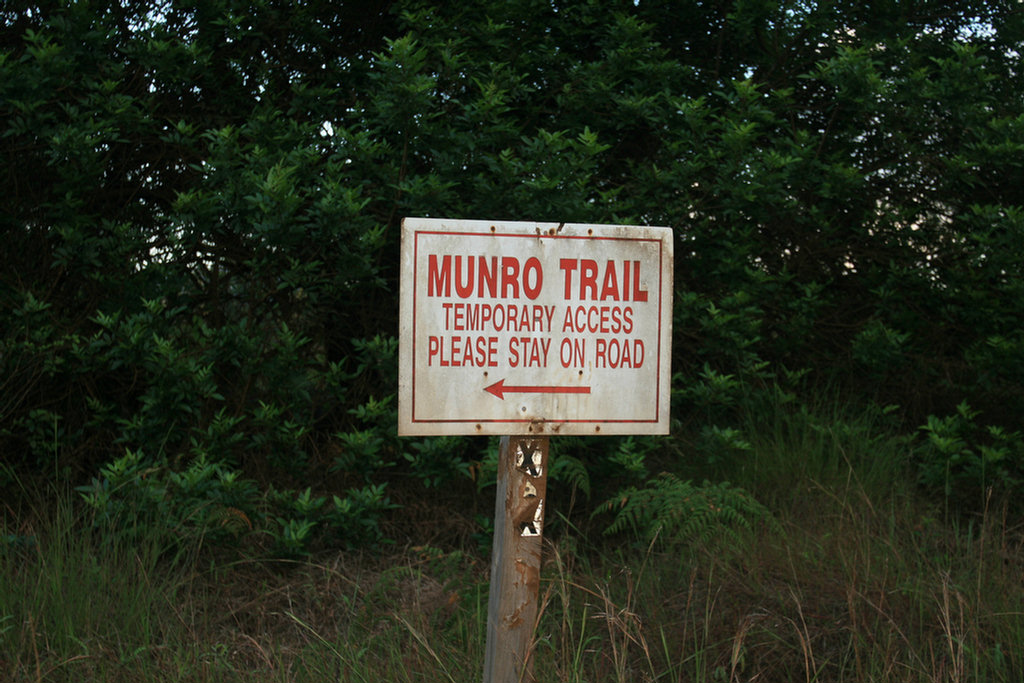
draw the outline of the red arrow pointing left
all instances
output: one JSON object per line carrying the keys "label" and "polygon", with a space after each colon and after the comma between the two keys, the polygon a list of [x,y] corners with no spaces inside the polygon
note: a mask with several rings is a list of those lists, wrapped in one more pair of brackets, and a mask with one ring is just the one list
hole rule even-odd
{"label": "red arrow pointing left", "polygon": [[589,386],[540,386],[504,385],[504,379],[484,388],[488,392],[503,400],[505,393],[556,393],[579,394],[588,394],[592,391]]}

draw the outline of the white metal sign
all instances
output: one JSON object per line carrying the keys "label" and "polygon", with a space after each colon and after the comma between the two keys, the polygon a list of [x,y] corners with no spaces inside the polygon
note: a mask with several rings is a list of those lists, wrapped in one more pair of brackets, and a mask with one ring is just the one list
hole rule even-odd
{"label": "white metal sign", "polygon": [[669,411],[673,242],[670,228],[407,218],[403,221],[401,254],[399,435],[475,434],[663,434],[669,432]]}

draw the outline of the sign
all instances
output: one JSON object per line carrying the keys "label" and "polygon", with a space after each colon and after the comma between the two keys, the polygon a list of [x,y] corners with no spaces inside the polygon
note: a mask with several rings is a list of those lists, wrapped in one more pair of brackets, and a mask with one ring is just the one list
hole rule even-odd
{"label": "sign", "polygon": [[480,434],[668,434],[670,371],[673,242],[670,228],[408,218],[403,221],[401,259],[399,435]]}

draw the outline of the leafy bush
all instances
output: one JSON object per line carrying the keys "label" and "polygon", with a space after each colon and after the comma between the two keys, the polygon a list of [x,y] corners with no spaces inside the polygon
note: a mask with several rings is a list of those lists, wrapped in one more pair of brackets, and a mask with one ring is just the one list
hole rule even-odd
{"label": "leafy bush", "polygon": [[[671,225],[676,230],[673,377],[674,430],[716,461],[741,455],[753,436],[730,420],[743,396],[785,382],[788,371],[901,410],[909,429],[965,400],[1002,431],[923,454],[926,482],[968,477],[1014,479],[1015,422],[1024,406],[1020,334],[1024,295],[1024,72],[1019,67],[1020,15],[997,3],[957,1],[940,13],[926,3],[885,12],[866,5],[738,3],[727,12],[699,4],[514,0],[509,3],[370,2],[356,17],[347,4],[304,3],[283,16],[275,3],[254,3],[241,17],[234,2],[191,3],[6,4],[0,47],[0,227],[5,239],[0,270],[0,448],[9,467],[1,481],[66,477],[81,485],[128,453],[169,454],[151,462],[160,487],[179,488],[170,473],[216,483],[231,472],[267,496],[272,483],[325,496],[389,484],[432,486],[472,474],[478,457],[464,439],[400,441],[394,433],[400,221],[406,215]],[[575,441],[561,452],[553,473],[603,498],[623,472],[638,478],[683,449],[670,441],[653,448],[641,441]],[[294,552],[322,528],[283,513],[277,531]],[[157,510],[159,495],[137,474],[109,471],[134,482],[138,499]],[[171,516],[175,529],[200,513],[181,510]]]}
{"label": "leafy bush", "polygon": [[242,537],[269,536],[268,552],[289,557],[306,555],[325,544],[349,547],[371,547],[386,541],[380,526],[382,514],[394,507],[387,496],[383,484],[350,489],[343,495],[322,496],[313,494],[311,487],[301,491],[260,491],[255,482],[242,478],[239,472],[221,463],[208,462],[204,456],[195,457],[182,471],[175,471],[165,459],[148,459],[140,452],[130,452],[104,466],[90,484],[78,488],[84,500],[93,511],[93,524],[114,538],[130,540],[144,537],[164,543],[168,547],[192,547],[203,544],[221,548],[235,546]]}
{"label": "leafy bush", "polygon": [[252,520],[256,516],[257,490],[253,482],[240,478],[238,472],[230,470],[221,464],[208,462],[204,457],[195,458],[182,472],[173,471],[164,460],[150,460],[140,451],[127,451],[125,455],[104,466],[90,484],[79,488],[85,502],[94,512],[94,524],[127,539],[138,537],[160,538],[167,544],[187,544],[206,539],[213,543],[222,543],[253,527]]}
{"label": "leafy bush", "polygon": [[1002,496],[1017,493],[1024,482],[1024,436],[1018,431],[1009,431],[997,426],[979,424],[977,420],[980,414],[962,402],[954,414],[945,417],[929,416],[927,423],[921,427],[915,450],[915,459],[920,483],[928,489],[940,494],[945,501],[958,505],[967,505],[977,510],[984,509],[987,497],[992,491]]}

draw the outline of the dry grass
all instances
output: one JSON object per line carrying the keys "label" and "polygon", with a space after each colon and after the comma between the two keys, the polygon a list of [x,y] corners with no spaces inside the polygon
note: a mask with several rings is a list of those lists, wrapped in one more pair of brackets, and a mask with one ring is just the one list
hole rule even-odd
{"label": "dry grass", "polygon": [[[535,640],[537,680],[559,682],[858,682],[957,683],[963,681],[1020,682],[1024,675],[1024,528],[1006,506],[994,502],[980,515],[943,523],[909,496],[870,497],[850,479],[840,485],[809,482],[778,513],[778,526],[750,533],[742,543],[693,545],[663,539],[650,546],[633,546],[627,537],[608,542],[579,534],[566,525],[546,542],[540,614]],[[174,565],[142,548],[112,552],[100,540],[83,537],[73,519],[57,517],[31,530],[41,539],[37,547],[0,553],[0,682],[11,683],[54,681],[290,681],[447,681],[454,683],[481,679],[487,596],[487,559],[461,547],[410,546],[385,556],[332,552],[301,562],[259,560],[208,564],[196,559]]]}

